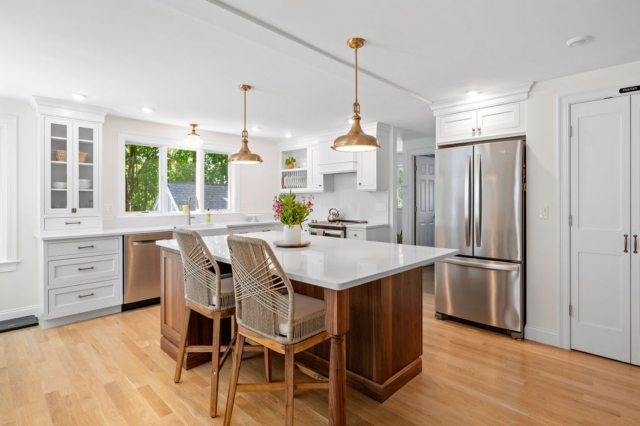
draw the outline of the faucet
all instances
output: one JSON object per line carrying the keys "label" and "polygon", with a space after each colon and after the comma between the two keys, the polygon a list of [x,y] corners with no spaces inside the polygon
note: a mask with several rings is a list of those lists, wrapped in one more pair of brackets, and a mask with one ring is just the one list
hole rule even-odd
{"label": "faucet", "polygon": [[187,213],[188,219],[188,225],[191,225],[191,219],[196,217],[192,217],[191,214],[191,199],[194,198],[195,198],[196,204],[196,208],[199,208],[198,200],[196,195],[194,194],[195,195],[191,195],[188,200],[188,209]]}

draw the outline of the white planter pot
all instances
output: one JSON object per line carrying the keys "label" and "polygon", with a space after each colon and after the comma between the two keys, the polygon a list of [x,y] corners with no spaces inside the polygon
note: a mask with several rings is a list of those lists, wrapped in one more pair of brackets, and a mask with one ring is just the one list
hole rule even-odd
{"label": "white planter pot", "polygon": [[301,225],[292,225],[290,228],[288,225],[284,225],[284,244],[289,245],[299,245],[301,242]]}

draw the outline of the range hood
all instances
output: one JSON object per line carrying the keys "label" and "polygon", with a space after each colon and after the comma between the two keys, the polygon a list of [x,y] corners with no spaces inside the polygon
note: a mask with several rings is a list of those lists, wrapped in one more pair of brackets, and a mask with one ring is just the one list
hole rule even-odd
{"label": "range hood", "polygon": [[319,144],[319,173],[324,174],[356,173],[357,169],[357,153],[353,152],[341,152],[331,149],[333,142],[323,142]]}

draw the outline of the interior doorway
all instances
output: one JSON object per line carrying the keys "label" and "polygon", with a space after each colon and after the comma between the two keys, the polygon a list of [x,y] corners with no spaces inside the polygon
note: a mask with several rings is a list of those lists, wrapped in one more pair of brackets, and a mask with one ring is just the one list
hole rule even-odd
{"label": "interior doorway", "polygon": [[414,239],[415,245],[426,246],[434,246],[435,224],[435,154],[428,154],[426,155],[419,155],[414,157],[414,189],[415,193],[414,198],[415,202],[414,209]]}

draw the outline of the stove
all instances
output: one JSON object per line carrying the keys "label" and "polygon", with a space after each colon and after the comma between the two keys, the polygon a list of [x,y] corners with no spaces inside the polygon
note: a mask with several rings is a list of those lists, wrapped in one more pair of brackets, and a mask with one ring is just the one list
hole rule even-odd
{"label": "stove", "polygon": [[328,221],[323,221],[311,220],[308,224],[310,234],[313,235],[330,237],[337,238],[346,238],[346,224],[365,224],[369,222],[365,221],[348,220]]}

